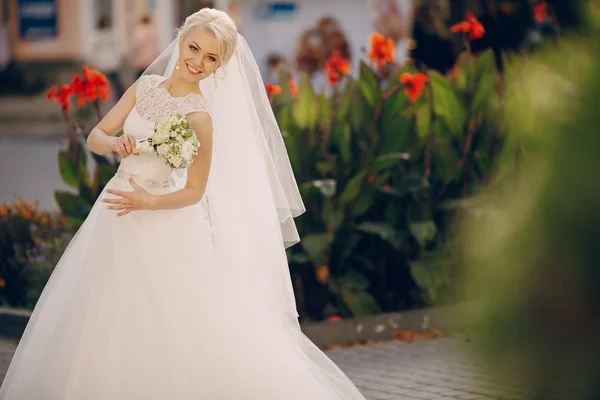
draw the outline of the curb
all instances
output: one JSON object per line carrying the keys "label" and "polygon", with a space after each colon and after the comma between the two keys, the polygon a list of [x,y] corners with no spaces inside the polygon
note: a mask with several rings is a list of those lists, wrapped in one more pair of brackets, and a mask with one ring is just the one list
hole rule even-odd
{"label": "curb", "polygon": [[[324,348],[329,345],[342,344],[363,340],[389,340],[392,333],[399,330],[411,330],[415,331],[432,330],[439,330],[445,333],[451,333],[471,327],[468,320],[464,316],[472,307],[472,303],[461,303],[457,304],[431,307],[403,312],[387,313],[332,322],[322,322],[306,323],[301,325],[303,333],[319,348]],[[9,309],[0,307],[0,336],[19,340],[31,315],[30,311]]]}
{"label": "curb", "polygon": [[458,331],[471,328],[472,325],[467,317],[475,304],[471,303],[460,303],[449,305],[437,306],[401,312],[388,313],[331,322],[302,323],[302,330],[307,337],[320,348],[324,348],[329,345],[336,345],[367,340],[389,340],[392,333],[399,330],[425,331],[438,330],[446,334],[454,333]]}

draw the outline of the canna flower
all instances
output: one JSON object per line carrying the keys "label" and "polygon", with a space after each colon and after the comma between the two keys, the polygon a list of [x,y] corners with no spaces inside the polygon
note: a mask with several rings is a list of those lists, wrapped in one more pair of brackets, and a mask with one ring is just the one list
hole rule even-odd
{"label": "canna flower", "polygon": [[48,101],[54,101],[63,107],[64,110],[67,111],[70,109],[70,97],[72,93],[72,89],[71,89],[70,85],[64,84],[60,86],[60,89],[55,85],[51,87],[51,88],[48,92],[46,97]]}
{"label": "canna flower", "polygon": [[99,99],[105,102],[108,98],[109,92],[109,84],[105,75],[93,68],[83,67],[82,70],[82,76],[77,74],[73,74],[71,85],[74,95],[78,96],[77,103],[77,107],[83,107],[87,101],[94,102]]}
{"label": "canna flower", "polygon": [[465,17],[465,20],[454,25],[449,29],[454,33],[461,32],[466,35],[469,35],[470,40],[478,39],[484,36],[485,30],[483,26],[476,18],[472,12],[468,12]]}
{"label": "canna flower", "polygon": [[428,78],[425,74],[421,73],[412,74],[408,72],[406,72],[400,75],[399,81],[405,86],[404,94],[408,97],[410,101],[414,103],[421,95],[423,91]]}
{"label": "canna flower", "polygon": [[370,51],[368,56],[374,63],[377,68],[382,68],[387,62],[393,63],[395,56],[395,43],[393,39],[389,38],[385,39],[383,35],[379,33],[375,33],[370,36],[370,44],[371,42]]}
{"label": "canna flower", "polygon": [[342,76],[350,73],[351,69],[348,60],[342,57],[340,50],[334,50],[331,55],[327,60],[325,64],[325,72],[329,81],[330,85],[334,86],[338,83]]}
{"label": "canna flower", "polygon": [[543,23],[546,18],[548,6],[547,2],[541,2],[534,6],[534,20],[538,23]]}
{"label": "canna flower", "polygon": [[319,267],[318,267],[316,271],[316,275],[317,279],[320,283],[325,284],[329,282],[330,274],[329,268],[327,265],[323,265]]}
{"label": "canna flower", "polygon": [[265,86],[266,91],[269,98],[270,98],[274,95],[279,93],[283,90],[282,89],[279,85],[274,85],[270,83],[266,83]]}
{"label": "canna flower", "polygon": [[299,91],[297,86],[294,80],[290,77],[288,79],[288,86],[290,90],[292,97],[296,97],[298,95]]}

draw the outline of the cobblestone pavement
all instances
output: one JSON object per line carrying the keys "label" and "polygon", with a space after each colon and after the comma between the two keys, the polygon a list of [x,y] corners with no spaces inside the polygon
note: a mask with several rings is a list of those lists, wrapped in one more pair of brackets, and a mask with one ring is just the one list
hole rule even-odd
{"label": "cobblestone pavement", "polygon": [[[434,340],[418,341],[412,344],[396,341],[358,347],[328,351],[328,355],[344,370],[368,400],[516,400],[523,398],[517,389],[505,386],[482,374],[480,366],[463,355],[462,348],[463,340],[454,338],[443,338]],[[3,380],[16,346],[15,340],[0,339],[0,378]],[[497,384],[494,389],[490,389],[489,384]]]}

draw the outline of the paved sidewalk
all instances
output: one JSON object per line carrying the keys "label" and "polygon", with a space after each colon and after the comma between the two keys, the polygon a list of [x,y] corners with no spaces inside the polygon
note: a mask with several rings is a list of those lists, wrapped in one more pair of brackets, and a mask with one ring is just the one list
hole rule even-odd
{"label": "paved sidewalk", "polygon": [[[387,342],[373,345],[328,351],[328,355],[344,370],[368,400],[519,400],[523,398],[517,389],[498,382],[495,391],[489,388],[492,379],[481,372],[480,366],[465,357],[462,352],[465,341],[458,338],[440,338],[442,339],[418,341],[411,344],[398,341]],[[16,346],[15,340],[0,339],[0,378],[3,379]]]}

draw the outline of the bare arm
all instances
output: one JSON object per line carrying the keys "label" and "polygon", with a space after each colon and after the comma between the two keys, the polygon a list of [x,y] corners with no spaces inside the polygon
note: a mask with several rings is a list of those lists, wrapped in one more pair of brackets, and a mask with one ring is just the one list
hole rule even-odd
{"label": "bare arm", "polygon": [[209,115],[202,112],[188,114],[187,118],[201,145],[198,150],[198,154],[194,158],[192,163],[187,170],[187,179],[185,187],[177,191],[163,195],[152,195],[135,183],[133,179],[129,180],[134,190],[130,192],[106,189],[106,192],[121,197],[117,199],[103,199],[102,202],[110,204],[107,208],[120,211],[119,216],[127,214],[134,210],[146,210],[177,209],[186,207],[198,203],[203,197],[209,177],[212,153],[212,122]]}
{"label": "bare arm", "polygon": [[118,153],[123,158],[132,154],[135,148],[136,142],[134,138],[128,135],[124,135],[120,139],[114,136],[122,129],[126,118],[135,105],[136,97],[137,82],[130,87],[117,103],[98,124],[91,132],[87,139],[87,145],[89,150],[97,154],[104,155],[113,151]]}

